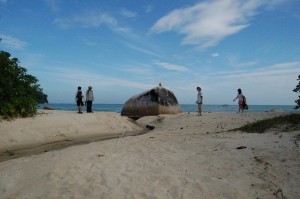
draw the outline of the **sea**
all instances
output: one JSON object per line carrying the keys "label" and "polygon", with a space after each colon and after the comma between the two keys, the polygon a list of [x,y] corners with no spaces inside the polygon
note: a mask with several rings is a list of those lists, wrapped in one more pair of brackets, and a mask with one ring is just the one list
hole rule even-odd
{"label": "sea", "polygon": [[[277,109],[285,111],[292,112],[297,111],[294,109],[295,105],[248,105],[248,112],[262,112],[269,111],[273,109]],[[237,112],[238,110],[238,105],[209,105],[204,104],[202,107],[202,111],[205,112]],[[93,103],[92,108],[94,112],[112,112],[121,113],[121,112],[123,108],[124,104],[94,104]],[[77,107],[76,104],[58,103],[51,103],[47,105],[47,106],[52,108],[56,110],[73,111],[77,111]],[[180,104],[180,109],[181,107],[182,112],[197,112],[197,104]],[[40,104],[39,106],[38,104],[38,109],[42,109],[45,105],[44,104]],[[83,107],[84,112],[86,107]]]}

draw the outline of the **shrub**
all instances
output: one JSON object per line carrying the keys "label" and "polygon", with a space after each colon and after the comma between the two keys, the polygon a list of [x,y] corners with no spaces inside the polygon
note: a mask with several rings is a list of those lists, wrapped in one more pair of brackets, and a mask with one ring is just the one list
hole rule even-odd
{"label": "shrub", "polygon": [[[300,74],[298,77],[299,83],[298,81],[298,86],[297,84],[295,89],[293,89],[293,93],[294,92],[298,93],[296,92],[300,93]],[[297,100],[295,100],[295,101],[297,105],[296,105],[295,109],[299,109],[300,107],[300,97],[299,95]]]}
{"label": "shrub", "polygon": [[42,89],[41,89],[37,78],[27,73],[27,69],[19,66],[19,62],[17,58],[11,58],[9,53],[4,51],[0,51],[0,72],[1,76],[0,83],[0,99],[1,103],[0,110],[0,115],[5,118],[20,116],[24,117],[29,116],[36,114],[37,97],[39,93],[42,93]]}
{"label": "shrub", "polygon": [[288,115],[280,116],[255,122],[241,127],[233,130],[238,130],[250,133],[263,133],[271,129],[275,129],[287,132],[290,131],[295,131],[300,130],[300,122],[299,124],[300,118],[300,114],[290,114]]}

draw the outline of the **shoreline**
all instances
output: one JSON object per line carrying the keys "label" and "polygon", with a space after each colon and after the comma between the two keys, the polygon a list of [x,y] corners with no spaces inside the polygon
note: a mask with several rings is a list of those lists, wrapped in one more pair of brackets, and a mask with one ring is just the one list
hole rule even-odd
{"label": "shoreline", "polygon": [[[249,107],[249,112],[260,112],[269,111],[273,109],[280,109],[284,111],[289,111],[293,112],[295,111],[294,107],[296,106],[292,105],[248,105]],[[204,104],[203,107],[203,111],[206,112],[237,112],[238,110],[238,105],[234,104],[235,105],[226,105],[222,104],[218,105]],[[94,104],[93,107],[94,112],[100,112],[98,111],[104,112],[108,111],[109,112],[115,112],[120,113],[122,109],[124,104]],[[57,110],[76,111],[77,109],[76,105],[74,104],[48,104],[48,106]],[[193,112],[197,111],[197,107],[196,104],[180,104],[180,109],[181,107],[182,112]],[[40,105],[42,109],[44,105]],[[85,110],[85,107],[82,108]]]}

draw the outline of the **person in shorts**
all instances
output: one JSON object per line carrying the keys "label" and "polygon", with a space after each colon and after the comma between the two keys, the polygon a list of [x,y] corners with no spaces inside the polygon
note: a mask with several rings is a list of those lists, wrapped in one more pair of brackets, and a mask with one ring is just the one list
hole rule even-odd
{"label": "person in shorts", "polygon": [[198,92],[197,97],[197,101],[196,102],[198,105],[198,116],[201,116],[202,115],[202,111],[203,97],[201,90],[201,88],[199,87],[196,88]]}
{"label": "person in shorts", "polygon": [[79,86],[75,96],[75,101],[77,105],[78,109],[78,113],[80,114],[84,113],[82,111],[82,106],[84,106],[83,99],[84,101],[84,96],[82,92],[81,87]]}

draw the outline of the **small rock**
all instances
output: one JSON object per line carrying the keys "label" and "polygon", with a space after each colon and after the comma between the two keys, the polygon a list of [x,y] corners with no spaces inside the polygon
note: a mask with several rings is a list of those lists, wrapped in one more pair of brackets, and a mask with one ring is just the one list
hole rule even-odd
{"label": "small rock", "polygon": [[235,149],[244,149],[248,147],[245,146],[240,146]]}

